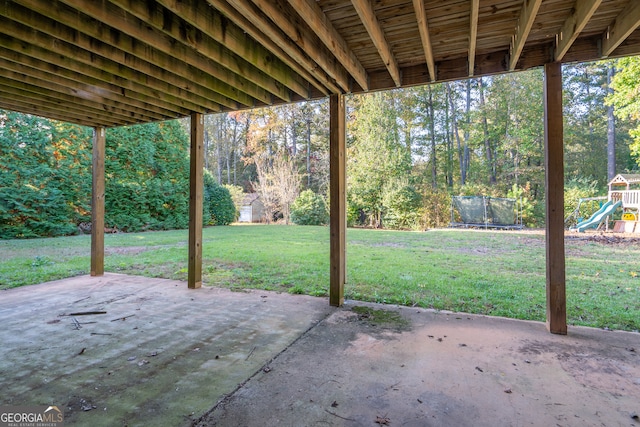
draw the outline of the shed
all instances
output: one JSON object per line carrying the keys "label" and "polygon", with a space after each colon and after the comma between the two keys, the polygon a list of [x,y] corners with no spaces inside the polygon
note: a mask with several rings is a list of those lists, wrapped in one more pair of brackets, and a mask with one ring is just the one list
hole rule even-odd
{"label": "shed", "polygon": [[238,222],[244,222],[248,223],[261,222],[264,220],[264,206],[257,193],[247,193],[244,197],[240,210],[240,214]]}

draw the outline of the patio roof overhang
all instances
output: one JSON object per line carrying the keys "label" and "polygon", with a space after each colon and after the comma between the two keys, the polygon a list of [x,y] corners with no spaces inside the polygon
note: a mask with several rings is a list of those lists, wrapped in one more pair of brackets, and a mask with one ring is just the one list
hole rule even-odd
{"label": "patio roof overhang", "polygon": [[330,304],[342,305],[346,278],[346,135],[344,94],[386,89],[521,70],[545,66],[545,146],[547,229],[547,322],[550,332],[567,334],[566,315],[563,197],[562,88],[561,64],[640,54],[640,2],[636,0],[164,0],[11,0],[0,2],[0,108],[12,110],[94,127],[91,274],[104,274],[104,128],[191,116],[191,161],[188,284],[192,289],[201,286],[202,240],[203,114],[236,110],[330,97],[331,221]]}
{"label": "patio roof overhang", "polygon": [[531,68],[553,62],[587,61],[610,57],[640,54],[640,3],[633,0],[196,0],[15,0],[0,2],[0,107],[90,126],[107,127],[184,117],[194,113],[214,113],[318,98],[333,94],[385,89]]}

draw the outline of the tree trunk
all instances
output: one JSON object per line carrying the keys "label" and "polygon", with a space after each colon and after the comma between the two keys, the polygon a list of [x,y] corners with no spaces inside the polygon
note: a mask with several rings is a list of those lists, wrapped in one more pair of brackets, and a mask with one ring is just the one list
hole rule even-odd
{"label": "tree trunk", "polygon": [[[614,109],[612,105],[607,108],[607,162],[608,180],[610,181],[616,176],[616,154],[615,145],[616,141],[615,134],[615,124]],[[612,62],[608,67],[607,80],[607,93],[614,93],[610,86],[612,78],[615,74],[615,68]]]}
{"label": "tree trunk", "polygon": [[307,184],[307,188],[311,188],[311,117],[307,117],[306,120],[307,131],[306,134],[307,143],[306,162]]}
{"label": "tree trunk", "polygon": [[217,165],[217,178],[218,184],[222,184],[222,153],[221,151],[223,131],[223,127],[218,116],[217,125],[217,138],[216,143]]}
{"label": "tree trunk", "polygon": [[436,141],[434,119],[434,111],[431,85],[428,85],[428,90],[429,102],[428,109],[429,113],[431,144],[432,180],[432,186],[434,189],[437,188],[437,170],[436,147]]}
{"label": "tree trunk", "polygon": [[480,109],[482,113],[482,124],[485,152],[489,173],[489,180],[490,184],[496,184],[496,170],[494,157],[488,130],[488,124],[484,92],[484,87],[483,78],[478,79]]}

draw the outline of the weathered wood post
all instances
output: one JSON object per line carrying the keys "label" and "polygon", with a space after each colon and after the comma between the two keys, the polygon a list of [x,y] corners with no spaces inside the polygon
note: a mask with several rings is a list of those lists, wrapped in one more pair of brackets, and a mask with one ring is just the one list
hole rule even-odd
{"label": "weathered wood post", "polygon": [[92,155],[92,197],[91,247],[90,276],[102,276],[104,273],[104,224],[105,202],[105,130],[102,126],[94,128]]}
{"label": "weathered wood post", "polygon": [[189,230],[188,253],[188,288],[193,289],[202,287],[202,237],[203,215],[203,170],[204,148],[203,144],[204,138],[204,115],[199,113],[192,113],[191,118],[190,168],[190,188],[189,211]]}
{"label": "weathered wood post", "polygon": [[341,306],[344,301],[344,285],[346,281],[346,123],[345,100],[344,96],[340,94],[330,95],[330,298],[330,306]]}
{"label": "weathered wood post", "polygon": [[563,121],[562,98],[562,75],[561,62],[545,63],[544,87],[545,170],[546,204],[546,288],[547,310],[547,327],[550,332],[556,334],[567,334],[566,311],[565,256],[564,245],[564,179],[563,156]]}

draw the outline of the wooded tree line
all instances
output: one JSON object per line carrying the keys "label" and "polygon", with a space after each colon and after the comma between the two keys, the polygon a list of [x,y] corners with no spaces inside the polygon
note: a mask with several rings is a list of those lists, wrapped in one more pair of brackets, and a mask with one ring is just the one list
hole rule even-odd
{"label": "wooded tree line", "polygon": [[[541,226],[544,218],[543,73],[537,70],[347,97],[347,140],[348,220],[351,225],[398,228],[424,228],[449,224],[451,195],[483,195],[520,198],[524,203],[526,225]],[[242,192],[258,192],[272,221],[311,217],[294,209],[323,209],[318,199],[328,201],[328,101],[323,100],[205,117],[205,158],[207,194],[219,194],[218,185],[228,185],[238,204]],[[90,220],[91,129],[10,112],[0,112],[0,237],[73,234],[79,222]],[[580,197],[605,194],[609,176],[636,168],[640,155],[640,103],[637,91],[640,81],[639,58],[564,66],[566,210]],[[107,136],[107,225],[129,230],[187,227],[188,195],[188,121],[109,129]],[[229,223],[238,213],[225,202],[226,214],[205,213],[212,223]],[[217,209],[208,195],[206,209]],[[306,194],[298,204],[294,203],[302,191]],[[221,196],[211,197],[229,199],[226,189]],[[320,213],[313,218],[326,218]]]}
{"label": "wooded tree line", "polygon": [[[525,223],[531,226],[542,226],[544,219],[544,174],[543,71],[536,70],[376,93],[348,96],[347,101],[347,160],[349,219],[351,225],[399,228],[421,228],[446,225],[450,219],[450,195],[482,195],[517,198],[523,201]],[[299,176],[291,194],[308,188],[328,200],[328,130],[327,101],[299,104],[210,117],[208,134],[219,136],[208,140],[207,162],[221,182],[242,186],[247,191],[257,191],[269,207],[270,217],[280,212],[286,221],[291,198],[276,194],[285,184],[269,179],[284,169]],[[639,118],[630,112],[636,105],[622,110],[612,89],[637,59],[564,66],[565,149],[566,161],[567,211],[571,211],[578,198],[606,194],[606,183],[613,175],[636,168],[632,128]],[[626,85],[632,92],[640,80],[636,72],[635,80],[627,78]]]}

